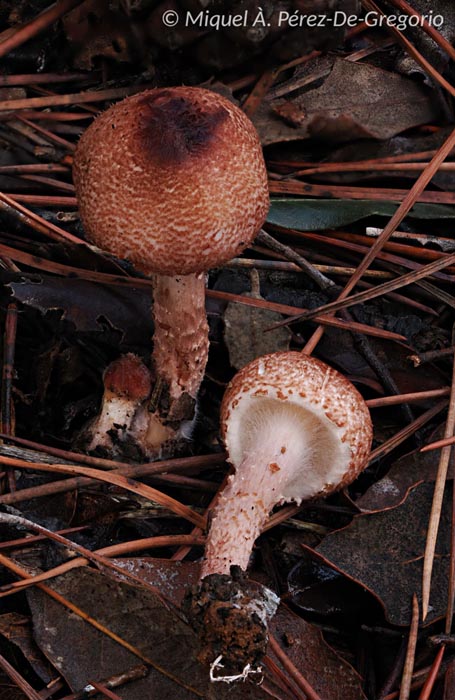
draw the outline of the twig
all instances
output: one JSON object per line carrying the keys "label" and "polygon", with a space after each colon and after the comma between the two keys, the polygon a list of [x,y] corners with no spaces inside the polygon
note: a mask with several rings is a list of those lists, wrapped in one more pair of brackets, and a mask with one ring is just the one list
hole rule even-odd
{"label": "twig", "polygon": [[118,88],[112,88],[98,91],[94,90],[62,95],[47,95],[40,97],[0,101],[0,110],[1,112],[54,106],[58,106],[106,101],[118,99],[143,91],[148,86],[144,85],[137,85]]}
{"label": "twig", "polygon": [[[37,587],[52,598],[57,602],[75,614],[83,620],[130,652],[146,664],[151,666],[168,678],[201,698],[206,696],[183,681],[166,670],[141,651],[102,624],[48,586],[38,583]],[[0,563],[8,569],[24,579],[29,579],[30,575],[24,569],[4,555],[0,553]]]}
{"label": "twig", "polygon": [[73,465],[50,465],[38,463],[30,463],[22,460],[4,457],[0,457],[0,463],[8,466],[12,466],[18,469],[24,469],[74,475],[86,476],[121,488],[156,502],[180,516],[188,520],[199,527],[205,529],[205,519],[193,510],[176,500],[158,490],[141,483],[136,482],[130,478],[117,473],[111,472],[108,473],[95,469]]}
{"label": "twig", "polygon": [[32,85],[41,83],[46,84],[68,82],[76,82],[88,80],[93,80],[97,78],[96,70],[88,73],[43,73],[20,74],[12,75],[0,75],[0,86]]}
{"label": "twig", "polygon": [[21,222],[26,224],[35,230],[50,238],[60,241],[63,240],[80,245],[88,245],[86,242],[47,221],[35,213],[29,210],[4,193],[0,192],[0,210],[10,213],[20,219]]}
{"label": "twig", "polygon": [[[203,546],[205,542],[205,536],[189,534],[191,535],[180,535],[158,536],[131,541],[109,546],[96,550],[90,554],[103,557],[106,562],[106,557],[119,557],[155,548],[181,546],[190,549],[194,546]],[[13,594],[66,573],[76,568],[87,566],[89,562],[89,558],[83,555],[69,560],[42,573],[1,587],[0,597]],[[120,567],[118,572],[122,577],[125,571]],[[108,563],[106,567],[111,568]]]}
{"label": "twig", "polygon": [[34,37],[72,9],[81,4],[83,0],[60,0],[31,20],[18,27],[13,27],[13,33],[8,35],[3,41],[0,34],[0,57],[4,56],[11,51],[17,48],[30,39]]}
{"label": "twig", "polygon": [[[309,197],[315,197],[340,199],[390,201],[405,202],[409,194],[409,190],[392,188],[329,185],[328,183],[322,184],[316,184],[304,181],[279,181],[269,180],[269,189],[271,194],[291,194]],[[428,203],[455,204],[455,193],[437,190],[424,193],[420,191],[411,205],[417,202]],[[415,184],[420,180],[417,179]]]}
{"label": "twig", "polygon": [[269,637],[269,646],[271,650],[276,656],[286,671],[297,685],[305,694],[308,700],[321,700],[320,696],[295,666],[289,658],[284,652],[275,637],[270,632]]}
{"label": "twig", "polygon": [[437,654],[432,665],[429,673],[420,693],[418,700],[430,700],[430,695],[432,691],[440,670],[445,650],[445,645],[442,645]]}
{"label": "twig", "polygon": [[411,423],[397,433],[391,438],[373,450],[370,455],[370,464],[388,454],[399,445],[401,444],[427,423],[439,413],[447,407],[447,400],[443,400],[424,413]]}
{"label": "twig", "polygon": [[451,347],[434,350],[418,354],[414,354],[406,358],[413,363],[415,368],[427,362],[431,362],[443,358],[448,357],[453,355],[455,351],[455,346],[451,346]]}
{"label": "twig", "polygon": [[442,439],[429,444],[421,448],[420,452],[426,452],[446,447],[455,444],[455,435],[447,438]]}
{"label": "twig", "polygon": [[29,700],[42,700],[40,694],[32,688],[32,687],[6,659],[0,654],[0,667],[3,671],[22,692]]}
{"label": "twig", "polygon": [[67,150],[74,153],[76,146],[71,142],[53,133],[41,126],[32,121],[30,121],[23,116],[19,114],[14,117],[38,132],[44,136],[50,141],[56,144],[62,148]]}
{"label": "twig", "polygon": [[435,272],[439,271],[455,263],[455,253],[445,255],[438,260],[426,265],[421,266],[419,270],[412,271],[392,280],[386,282],[369,289],[335,301],[307,311],[302,314],[287,319],[286,323],[289,323],[300,320],[310,320],[320,314],[332,313],[339,310],[374,299],[392,291],[416,282],[431,275]]}
{"label": "twig", "polygon": [[[54,195],[56,196],[46,195],[25,194],[10,192],[9,195],[10,199],[19,203],[35,205],[42,207],[72,208],[76,208],[77,204],[77,200],[76,197]],[[79,243],[83,242],[79,238]],[[67,234],[68,238],[71,234]]]}
{"label": "twig", "polygon": [[[289,677],[268,654],[264,658],[264,665],[267,669],[272,677],[273,682],[282,690],[286,693],[287,696],[293,700],[307,700],[307,696],[302,694],[299,689],[296,688]],[[272,694],[272,698],[276,698],[276,694]]]}
{"label": "twig", "polygon": [[99,692],[102,696],[108,700],[122,700],[119,695],[118,695],[112,691],[103,684],[92,680],[91,684],[95,690]]}
{"label": "twig", "polygon": [[[414,403],[427,400],[426,399],[446,396],[450,395],[450,387],[441,387],[443,388],[431,390],[386,396],[374,399],[367,399],[366,403],[369,408],[376,408],[404,403]],[[426,451],[430,446],[425,447],[420,451]]]}
{"label": "twig", "polygon": [[[393,233],[409,212],[419,196],[424,190],[431,180],[436,172],[439,166],[446,158],[455,146],[455,129],[452,132],[411,188],[392,217],[365,256],[339,296],[340,300],[345,299],[361,278],[365,270],[369,268],[376,256],[381,250]],[[310,354],[314,349],[322,335],[323,331],[321,327],[319,327],[308,342],[305,347],[304,351]]]}
{"label": "twig", "polygon": [[[7,309],[5,325],[3,353],[2,381],[1,400],[1,427],[2,433],[9,434],[13,433],[13,414],[12,391],[12,385],[14,374],[14,364],[16,341],[18,310],[16,303],[10,303]],[[10,493],[16,491],[16,483],[13,468],[7,468],[7,475]]]}
{"label": "twig", "polygon": [[[209,298],[231,301],[259,308],[264,308],[275,311],[279,313],[291,315],[295,314],[296,307],[280,304],[262,299],[255,299],[231,293],[207,289],[205,295]],[[394,340],[406,342],[406,338],[397,334],[353,321],[349,322],[329,316],[321,316],[316,316],[314,320],[322,324],[339,328],[350,331],[354,331],[378,337],[387,337]],[[281,323],[275,325],[287,325],[287,319]]]}
{"label": "twig", "polygon": [[[301,272],[301,267],[295,263],[278,260],[264,260],[248,258],[235,258],[224,265],[227,268],[240,268],[249,269],[255,267],[259,269],[292,272]],[[353,274],[354,268],[341,265],[332,265],[314,264],[313,267],[323,273],[328,273],[334,275],[349,276]],[[391,273],[381,270],[370,270],[365,273],[364,277],[369,277],[373,279],[389,279],[393,277]],[[266,249],[254,245],[253,249],[262,252]],[[0,165],[0,173],[2,171]],[[295,251],[289,247],[290,250]]]}
{"label": "twig", "polygon": [[[365,255],[374,242],[370,239],[363,238],[362,244],[352,242],[344,239],[344,235],[331,231],[329,232],[330,238],[326,236],[318,234],[306,232],[298,232],[291,229],[286,231],[286,234],[294,237],[298,237],[326,245],[330,243],[331,247],[341,248],[350,252],[357,252]],[[412,250],[409,246],[398,246],[398,244],[389,243],[384,246],[384,249],[377,254],[375,259],[379,261],[384,261],[391,270],[396,270],[395,266],[398,265],[406,269],[415,270],[419,269],[419,263],[401,255],[392,254],[389,250],[396,250],[400,247],[400,253],[406,253],[402,248],[406,248],[407,254]],[[453,274],[439,272],[434,274],[435,279],[451,282],[455,280]],[[454,267],[450,266],[446,271],[454,272]],[[416,284],[422,285],[428,283],[420,281]],[[438,253],[437,259],[441,258],[442,253]],[[355,238],[351,234],[350,238]]]}
{"label": "twig", "polygon": [[[147,666],[139,665],[103,680],[102,685],[108,688],[117,688],[135,680],[139,680],[146,677],[148,673]],[[97,694],[93,682],[87,685],[83,690],[64,697],[60,700],[84,700]]]}
{"label": "twig", "polygon": [[[130,465],[125,463],[121,466],[117,466],[107,473],[111,475],[119,474],[129,478],[155,475],[166,472],[198,467],[212,466],[222,463],[226,458],[226,452],[218,455],[207,455],[199,457],[190,457],[138,465]],[[98,478],[79,476],[42,485],[20,490],[13,493],[0,495],[0,503],[9,505],[31,499],[58,493],[68,492],[88,485],[97,484]],[[4,458],[0,455],[0,465]],[[41,468],[42,464],[38,464],[37,469]],[[109,482],[109,476],[104,480]]]}
{"label": "twig", "polygon": [[283,244],[278,241],[262,229],[257,236],[256,240],[272,250],[281,254],[289,260],[293,262],[311,278],[320,289],[325,290],[335,287],[335,283],[323,274],[314,266],[290,247]]}
{"label": "twig", "polygon": [[419,615],[419,609],[418,600],[416,595],[414,592],[412,602],[412,617],[409,635],[407,652],[404,667],[399,696],[399,700],[409,700],[410,695],[416,648],[418,635]]}
{"label": "twig", "polygon": [[[433,564],[440,519],[441,515],[444,492],[451,452],[451,445],[442,448],[435,485],[431,512],[428,529],[424,558],[422,588],[422,620],[424,621],[428,613],[429,602],[431,589],[431,583]],[[455,426],[455,363],[454,361],[452,375],[452,386],[447,419],[444,434],[444,438],[448,438],[454,436]]]}
{"label": "twig", "polygon": [[[93,552],[63,536],[25,518],[8,513],[0,513],[0,523],[9,524],[35,532],[65,547],[70,551],[74,551],[86,560],[95,564],[103,568],[109,569],[115,573],[128,579],[136,584],[153,591],[157,595],[161,596],[157,588],[148,583],[147,581],[116,565],[99,553]],[[48,572],[31,577],[28,581],[31,585],[36,585],[36,583],[46,580],[50,577]],[[16,589],[15,583],[0,587],[0,598]]]}

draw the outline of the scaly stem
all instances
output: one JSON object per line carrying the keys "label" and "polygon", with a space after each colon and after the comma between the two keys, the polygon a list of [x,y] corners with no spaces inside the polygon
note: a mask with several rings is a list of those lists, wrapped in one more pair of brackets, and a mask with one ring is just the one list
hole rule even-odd
{"label": "scaly stem", "polygon": [[169,403],[164,417],[169,421],[191,420],[198,391],[204,375],[208,354],[208,327],[205,309],[205,274],[191,274],[177,277],[154,275],[154,296],[153,317],[155,326],[154,337],[153,361],[158,380],[162,381],[169,399]]}
{"label": "scaly stem", "polygon": [[264,425],[255,438],[255,448],[249,450],[223,490],[216,505],[206,544],[205,559],[202,564],[201,579],[212,573],[229,574],[231,565],[238,565],[241,569],[246,570],[254,543],[261,531],[270,512],[276,504],[288,499],[286,495],[286,487],[292,479],[295,466],[299,461],[294,448],[296,441],[298,450],[302,450],[303,435],[295,438],[289,428],[278,420],[276,425]]}

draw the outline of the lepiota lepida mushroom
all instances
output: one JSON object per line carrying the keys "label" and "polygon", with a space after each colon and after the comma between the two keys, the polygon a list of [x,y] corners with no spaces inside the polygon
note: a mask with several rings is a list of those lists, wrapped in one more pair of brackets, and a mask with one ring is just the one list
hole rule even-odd
{"label": "lepiota lepida mushroom", "polygon": [[238,666],[253,669],[264,653],[267,640],[267,619],[273,611],[269,596],[262,596],[249,585],[243,573],[247,569],[253,546],[275,505],[326,496],[351,483],[366,466],[370,452],[372,437],[372,425],[369,411],[360,393],[343,375],[316,358],[294,351],[274,353],[257,358],[239,371],[227,387],[221,406],[221,433],[235,472],[228,479],[213,510],[201,572],[201,586],[193,592],[188,608],[200,631],[202,644],[201,659],[210,662],[226,660],[228,668],[236,667],[236,673],[224,678],[243,677]]}
{"label": "lepiota lepida mushroom", "polygon": [[[181,422],[192,418],[195,400],[204,374],[208,352],[208,329],[205,311],[205,272],[237,255],[252,241],[264,222],[269,206],[267,179],[261,146],[253,124],[240,109],[221,95],[206,89],[189,87],[171,87],[145,91],[122,100],[101,114],[84,133],[75,152],[73,173],[80,214],[87,237],[94,244],[122,259],[128,260],[140,271],[154,280],[153,316],[155,325],[153,356],[154,372],[161,386],[161,399],[157,412],[161,421],[177,430]],[[143,445],[145,454],[151,451]]]}

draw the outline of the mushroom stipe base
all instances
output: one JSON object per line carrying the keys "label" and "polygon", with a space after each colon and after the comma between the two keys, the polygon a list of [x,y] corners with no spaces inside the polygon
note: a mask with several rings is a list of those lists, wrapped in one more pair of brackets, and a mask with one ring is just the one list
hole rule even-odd
{"label": "mushroom stipe base", "polygon": [[218,657],[222,657],[223,675],[227,677],[241,675],[247,665],[256,669],[265,655],[268,641],[267,622],[274,615],[280,599],[272,592],[259,584],[249,580],[239,567],[233,566],[230,574],[213,574],[205,577],[201,583],[192,587],[186,595],[183,608],[190,622],[198,633],[200,645],[198,660],[209,667]]}

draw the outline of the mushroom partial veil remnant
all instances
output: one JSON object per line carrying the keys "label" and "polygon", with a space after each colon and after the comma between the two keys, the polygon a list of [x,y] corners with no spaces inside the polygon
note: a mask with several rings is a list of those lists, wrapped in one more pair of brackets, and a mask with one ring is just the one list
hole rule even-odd
{"label": "mushroom partial veil remnant", "polygon": [[84,133],[75,152],[73,174],[81,217],[87,237],[94,244],[120,258],[128,260],[140,271],[153,279],[154,287],[153,315],[155,324],[153,358],[154,372],[161,388],[161,398],[157,411],[161,423],[176,429],[180,422],[192,418],[196,396],[204,374],[208,351],[208,329],[205,311],[205,272],[237,255],[252,241],[264,222],[269,205],[266,171],[259,139],[252,123],[238,107],[217,93],[202,88],[170,87],[145,91],[125,99],[102,113]]}
{"label": "mushroom partial veil remnant", "polygon": [[[190,606],[203,640],[202,658],[213,660],[219,656],[245,664],[258,660],[264,651],[255,641],[267,639],[264,631],[266,606],[262,605],[262,617],[258,612],[258,597],[241,591],[246,587],[239,581],[248,565],[253,546],[274,506],[328,495],[351,483],[366,466],[370,452],[372,437],[372,424],[368,409],[361,395],[351,383],[337,371],[316,358],[290,350],[259,357],[241,369],[228,386],[221,407],[222,436],[235,472],[228,480],[213,511],[201,571],[201,585]],[[249,636],[246,630],[252,619],[251,604],[254,608],[257,625]]]}

